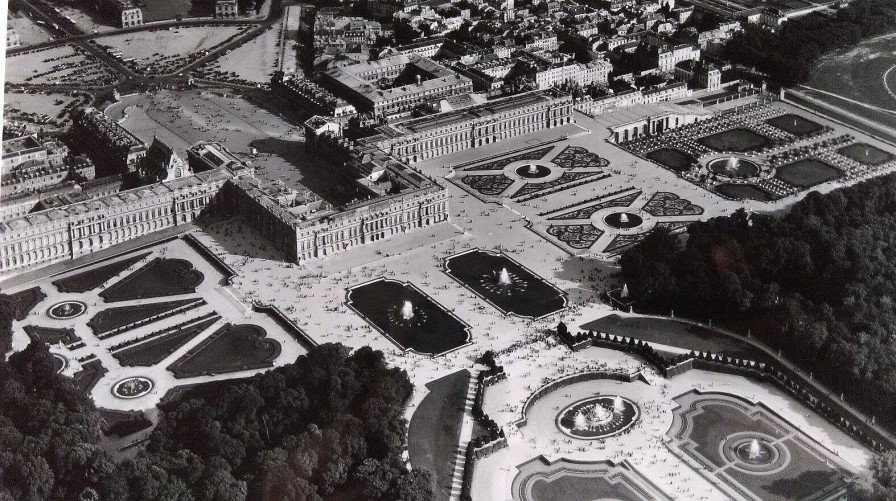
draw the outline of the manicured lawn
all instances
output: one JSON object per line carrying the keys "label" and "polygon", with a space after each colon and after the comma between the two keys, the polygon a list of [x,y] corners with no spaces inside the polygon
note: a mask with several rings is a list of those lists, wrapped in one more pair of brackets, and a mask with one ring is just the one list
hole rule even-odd
{"label": "manicured lawn", "polygon": [[145,320],[158,315],[163,315],[168,312],[192,303],[200,303],[196,297],[191,299],[125,306],[105,309],[96,314],[88,323],[94,333],[102,333]]}
{"label": "manicured lawn", "polygon": [[761,201],[765,202],[777,199],[770,193],[752,184],[726,184],[715,185],[715,190],[719,193],[725,196],[736,199],[743,199]]}
{"label": "manicured lawn", "polygon": [[103,366],[100,360],[95,360],[93,361],[82,365],[82,369],[73,375],[74,384],[76,386],[84,391],[89,393],[107,371]]}
{"label": "manicured lawn", "polygon": [[531,501],[587,501],[598,500],[639,501],[646,498],[641,497],[627,485],[610,483],[605,477],[583,476],[572,474],[564,474],[552,480],[539,479],[534,481],[531,488]]}
{"label": "manicured lawn", "polygon": [[171,332],[132,347],[117,352],[112,355],[120,361],[123,366],[152,366],[158,364],[168,356],[214,324],[220,317],[216,316],[200,322]]}
{"label": "manicured lawn", "polygon": [[766,120],[766,123],[785,131],[798,137],[804,137],[818,132],[824,129],[823,125],[795,114],[785,114]]}
{"label": "manicured lawn", "polygon": [[895,157],[890,153],[865,143],[855,143],[839,149],[838,153],[864,165],[877,166],[890,161]]}
{"label": "manicured lawn", "polygon": [[273,360],[280,354],[281,346],[278,341],[265,338],[267,332],[259,326],[248,324],[233,325],[227,324],[214,333],[167,368],[178,378],[194,377],[205,374],[214,374],[269,367],[273,366]]}
{"label": "manicured lawn", "polygon": [[426,386],[430,392],[415,411],[409,424],[408,441],[409,460],[415,468],[428,468],[436,475],[437,494],[434,500],[449,499],[452,477],[459,441],[466,396],[470,381],[470,374],[466,369],[430,382]]}
{"label": "manicured lawn", "polygon": [[39,287],[32,287],[11,295],[10,296],[14,306],[15,311],[14,316],[15,320],[21,321],[24,320],[34,307],[43,300],[46,296]]}
{"label": "manicured lawn", "polygon": [[194,269],[191,263],[182,259],[170,259],[156,258],[141,268],[105,290],[99,295],[109,302],[114,302],[195,293],[198,286],[204,278],[202,273]]}
{"label": "manicured lawn", "polygon": [[801,160],[779,167],[775,175],[776,178],[800,188],[807,188],[839,178],[843,176],[842,172],[826,163],[815,159],[810,158]]}
{"label": "manicured lawn", "polygon": [[74,332],[74,330],[67,328],[55,328],[26,325],[23,328],[32,341],[39,341],[48,344],[56,344],[60,342],[64,344],[70,344],[81,340]]}
{"label": "manicured lawn", "polygon": [[661,148],[647,153],[645,157],[676,172],[683,172],[688,170],[692,164],[697,161],[694,157],[680,150],[673,148]]}
{"label": "manicured lawn", "polygon": [[95,289],[116,275],[120,273],[135,263],[149,255],[149,253],[144,253],[121,260],[110,263],[96,268],[63,278],[56,280],[52,282],[60,292],[65,292],[80,293]]}
{"label": "manicured lawn", "polygon": [[597,320],[581,325],[581,329],[587,331],[603,332],[613,335],[629,337],[645,341],[696,351],[708,351],[733,357],[765,360],[764,354],[760,351],[743,342],[719,334],[709,329],[691,324],[668,319],[636,317],[630,318],[624,318],[617,315],[609,315]]}
{"label": "manicured lawn", "polygon": [[697,141],[701,144],[716,151],[723,152],[743,152],[754,151],[771,144],[770,139],[744,128],[735,128],[700,138]]}

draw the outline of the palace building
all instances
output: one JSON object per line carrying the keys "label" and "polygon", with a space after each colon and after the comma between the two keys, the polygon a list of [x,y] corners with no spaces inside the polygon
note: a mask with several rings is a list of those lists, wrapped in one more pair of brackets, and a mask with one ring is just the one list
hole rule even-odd
{"label": "palace building", "polygon": [[192,222],[217,196],[223,184],[233,176],[225,168],[180,178],[170,182],[151,185],[34,212],[0,223],[0,273],[22,271],[64,260],[72,259],[177,225]]}
{"label": "palace building", "polygon": [[467,149],[490,144],[521,135],[567,124],[573,122],[573,100],[570,95],[554,89],[535,91],[508,97],[454,111],[398,121],[379,127],[376,135],[359,140],[360,144],[372,145],[408,164],[412,164]]}

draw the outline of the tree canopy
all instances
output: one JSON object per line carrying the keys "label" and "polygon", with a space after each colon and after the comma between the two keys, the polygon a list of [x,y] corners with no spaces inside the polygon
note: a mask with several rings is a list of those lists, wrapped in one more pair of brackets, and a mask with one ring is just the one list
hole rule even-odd
{"label": "tree canopy", "polygon": [[896,0],[856,0],[832,15],[825,13],[816,13],[788,20],[775,32],[748,23],[743,31],[734,35],[725,46],[724,57],[732,61],[756,68],[770,76],[772,80],[783,86],[791,86],[807,80],[818,58],[829,52],[854,45],[864,39],[892,32],[896,22]]}
{"label": "tree canopy", "polygon": [[896,300],[896,176],[890,175],[824,195],[812,192],[782,217],[748,214],[742,210],[732,215],[690,225],[685,246],[681,247],[670,234],[655,231],[621,258],[622,274],[641,310],[667,314],[671,311],[703,321],[708,319],[754,334],[836,389],[860,399],[874,396],[868,407],[880,417],[893,414],[896,393]]}

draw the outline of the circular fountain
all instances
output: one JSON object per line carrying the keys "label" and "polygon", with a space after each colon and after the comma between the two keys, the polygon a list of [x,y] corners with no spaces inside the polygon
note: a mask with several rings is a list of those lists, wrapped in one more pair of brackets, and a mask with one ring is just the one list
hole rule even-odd
{"label": "circular fountain", "polygon": [[527,179],[536,179],[545,177],[551,174],[551,169],[545,165],[532,163],[533,164],[522,165],[515,170],[516,174]]}
{"label": "circular fountain", "polygon": [[87,309],[87,305],[81,301],[67,300],[56,304],[50,307],[47,311],[48,316],[52,318],[61,320],[75,318],[85,313]]}
{"label": "circular fountain", "polygon": [[111,391],[113,395],[119,398],[128,399],[138,398],[147,394],[153,389],[154,385],[151,379],[140,376],[136,376],[123,379],[114,384]]}
{"label": "circular fountain", "polygon": [[604,223],[613,228],[620,229],[631,229],[640,226],[643,222],[643,218],[636,214],[629,212],[614,212],[604,216]]}
{"label": "circular fountain", "polygon": [[574,438],[583,439],[591,439],[607,437],[621,433],[630,428],[638,419],[640,415],[640,408],[632,401],[618,395],[616,396],[604,396],[594,397],[577,402],[564,409],[557,417],[557,426],[565,434]]}
{"label": "circular fountain", "polygon": [[742,443],[735,448],[735,453],[740,460],[752,465],[767,464],[773,455],[773,448],[764,442],[760,442],[756,437],[746,442]]}
{"label": "circular fountain", "polygon": [[785,442],[767,434],[756,431],[746,431],[732,434],[723,439],[719,445],[719,453],[726,461],[730,462],[732,468],[753,474],[772,474],[785,468],[791,462],[791,453]]}
{"label": "circular fountain", "polygon": [[707,163],[708,170],[713,173],[722,176],[730,178],[743,179],[757,176],[761,171],[759,164],[746,158],[734,156],[715,158]]}

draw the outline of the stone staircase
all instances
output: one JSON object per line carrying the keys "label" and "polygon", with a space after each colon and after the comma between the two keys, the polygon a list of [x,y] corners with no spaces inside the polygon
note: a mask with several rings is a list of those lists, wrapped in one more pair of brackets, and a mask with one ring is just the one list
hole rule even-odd
{"label": "stone staircase", "polygon": [[451,491],[449,501],[458,501],[460,500],[466,457],[466,453],[468,445],[472,438],[474,419],[472,415],[472,409],[475,398],[477,383],[477,378],[482,369],[478,365],[470,370],[471,374],[470,382],[465,400],[464,413],[461,429],[459,443],[455,452],[455,465],[452,477]]}

